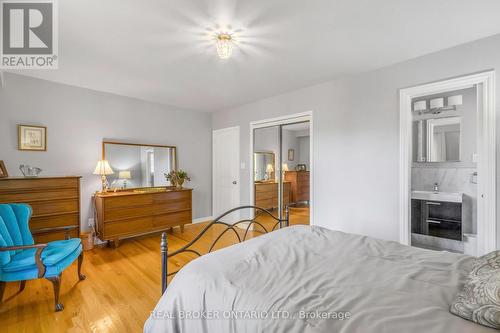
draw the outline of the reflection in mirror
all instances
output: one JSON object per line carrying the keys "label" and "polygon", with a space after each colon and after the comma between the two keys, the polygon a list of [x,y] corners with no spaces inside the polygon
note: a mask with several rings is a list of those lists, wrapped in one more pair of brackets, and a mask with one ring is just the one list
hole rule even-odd
{"label": "reflection in mirror", "polygon": [[254,182],[270,181],[274,181],[275,177],[275,157],[274,153],[270,152],[254,152]]}
{"label": "reflection in mirror", "polygon": [[431,119],[427,120],[427,147],[427,160],[430,162],[435,162],[460,161],[460,130],[461,124],[460,117],[450,117],[448,118]]}
{"label": "reflection in mirror", "polygon": [[424,120],[414,121],[413,132],[414,162],[456,162],[460,161],[461,129],[461,117],[447,117],[443,118],[435,118]]}
{"label": "reflection in mirror", "polygon": [[103,153],[104,157],[109,163],[115,174],[107,176],[107,178],[111,188],[131,188],[146,187],[169,186],[170,184],[163,174],[168,173],[176,168],[176,147],[156,146],[103,142]]}

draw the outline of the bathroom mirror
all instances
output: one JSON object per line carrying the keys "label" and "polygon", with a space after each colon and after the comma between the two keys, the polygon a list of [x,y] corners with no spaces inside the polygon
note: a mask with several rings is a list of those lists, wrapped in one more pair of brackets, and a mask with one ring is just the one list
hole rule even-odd
{"label": "bathroom mirror", "polygon": [[176,147],[171,146],[149,145],[128,143],[110,142],[103,142],[103,159],[107,160],[114,172],[114,174],[106,176],[111,188],[134,188],[147,187],[170,186],[170,182],[166,180],[164,174],[176,169]]}
{"label": "bathroom mirror", "polygon": [[460,162],[461,140],[461,117],[441,117],[414,121],[413,128],[413,145],[414,151],[413,153],[415,162]]}
{"label": "bathroom mirror", "polygon": [[275,154],[272,152],[254,152],[254,182],[272,181],[276,180],[275,179]]}

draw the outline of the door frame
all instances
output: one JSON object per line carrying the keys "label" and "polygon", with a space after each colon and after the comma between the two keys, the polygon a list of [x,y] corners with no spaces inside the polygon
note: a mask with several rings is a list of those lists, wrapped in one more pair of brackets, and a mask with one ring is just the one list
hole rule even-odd
{"label": "door frame", "polygon": [[240,127],[238,126],[229,127],[215,130],[212,131],[212,214],[215,219],[215,214],[216,200],[215,191],[216,193],[215,184],[216,169],[215,166],[215,144],[214,135],[217,133],[229,131],[236,131],[238,140],[237,145],[237,150],[236,155],[238,164],[237,173],[237,187],[238,195],[237,193],[238,201],[238,207],[241,203],[241,182],[240,159]]}
{"label": "door frame", "polygon": [[[314,129],[313,122],[313,110],[304,112],[266,119],[259,120],[250,122],[250,129],[249,170],[249,190],[250,194],[249,196],[251,206],[255,202],[254,179],[254,165],[253,161],[254,141],[254,129],[290,124],[309,121],[310,147],[309,169],[310,173],[310,200],[309,204],[310,210],[310,225],[314,225],[314,161],[313,144],[314,140],[313,129]],[[277,166],[277,170],[281,171],[282,165]]]}
{"label": "door frame", "polygon": [[412,99],[414,98],[477,86],[478,114],[477,134],[478,142],[478,155],[477,168],[478,172],[477,235],[477,252],[480,256],[496,249],[496,132],[495,85],[495,70],[491,70],[483,72],[402,89],[400,91],[400,228],[400,244],[411,245],[411,183],[412,151]]}

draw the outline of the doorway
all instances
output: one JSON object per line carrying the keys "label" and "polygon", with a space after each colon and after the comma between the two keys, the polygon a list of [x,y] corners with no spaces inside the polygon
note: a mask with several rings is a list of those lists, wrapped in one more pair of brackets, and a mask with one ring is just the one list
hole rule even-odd
{"label": "doorway", "polygon": [[269,211],[278,218],[283,218],[288,208],[289,212],[289,224],[311,224],[312,220],[312,157],[312,112],[289,117],[272,119],[251,123],[250,135],[251,139],[250,146],[251,155],[250,182],[250,196],[252,204]]}
{"label": "doorway", "polygon": [[471,75],[400,90],[400,243],[433,249],[461,252],[473,255],[482,255],[496,249],[496,200],[495,95],[494,91],[495,75],[493,71]]}

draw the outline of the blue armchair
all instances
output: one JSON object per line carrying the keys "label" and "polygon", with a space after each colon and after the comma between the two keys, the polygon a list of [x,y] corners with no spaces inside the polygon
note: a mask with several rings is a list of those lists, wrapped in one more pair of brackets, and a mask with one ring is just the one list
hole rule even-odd
{"label": "blue armchair", "polygon": [[[55,311],[61,311],[64,307],[59,301],[59,295],[62,271],[78,258],[78,272],[79,280],[84,280],[86,276],[81,273],[81,267],[83,260],[83,254],[81,240],[77,238],[55,241],[44,244],[35,244],[28,224],[33,211],[28,204],[0,204],[0,302],[2,301],[6,283],[12,281],[21,281],[20,291],[24,291],[26,280],[45,278],[52,282],[55,296]],[[69,227],[60,227],[59,229],[63,230]]]}

